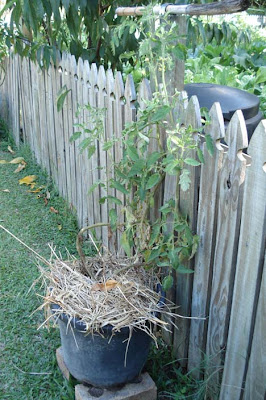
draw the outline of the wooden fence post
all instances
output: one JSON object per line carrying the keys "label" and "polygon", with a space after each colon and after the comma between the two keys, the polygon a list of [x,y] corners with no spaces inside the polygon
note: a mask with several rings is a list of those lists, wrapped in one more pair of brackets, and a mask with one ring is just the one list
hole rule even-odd
{"label": "wooden fence post", "polygon": [[[211,287],[213,254],[215,243],[217,210],[216,203],[216,198],[219,182],[219,173],[221,166],[223,155],[222,147],[219,144],[217,149],[217,142],[223,138],[225,133],[224,126],[224,121],[221,108],[219,103],[214,103],[210,111],[211,124],[205,127],[205,135],[209,134],[213,140],[214,148],[214,153],[212,157],[207,150],[206,142],[203,143],[203,153],[205,161],[201,168],[199,202],[197,232],[199,236],[199,247],[195,256],[195,270],[193,278],[193,287],[191,311],[191,316],[196,318],[201,317],[205,318],[208,317],[208,305]],[[193,375],[198,378],[200,377],[200,369],[202,362],[203,355],[205,351],[208,320],[191,319],[189,351],[188,369],[193,371]]]}
{"label": "wooden fence post", "polygon": [[58,175],[58,186],[60,194],[65,198],[67,197],[67,189],[66,170],[65,151],[64,132],[63,115],[63,111],[58,112],[57,109],[56,97],[62,87],[62,77],[64,72],[63,67],[62,61],[59,55],[57,57],[57,62],[53,71],[52,72],[54,100],[55,131],[56,135],[57,151]]}
{"label": "wooden fence post", "polygon": [[[83,171],[84,167],[83,162],[83,156],[80,150],[80,144],[83,138],[83,134],[75,141],[76,169],[76,175],[77,183],[76,181],[77,193],[77,203],[76,205],[78,222],[80,227],[88,226],[87,213],[87,205],[85,200],[86,198],[84,183]],[[79,124],[83,122],[83,111],[80,111],[78,116],[76,114],[78,110],[78,106],[83,106],[83,94],[84,88],[87,84],[84,78],[84,68],[83,61],[80,57],[76,65],[76,60],[73,55],[71,58],[72,65],[76,67],[77,79],[73,95],[73,107],[74,105],[73,113],[74,115],[73,120],[75,124]],[[73,133],[77,132],[81,132],[80,127],[73,126]]]}
{"label": "wooden fence post", "polygon": [[[114,78],[112,70],[108,69],[106,73],[106,89],[107,93],[106,100],[106,119],[105,124],[106,140],[114,140],[114,130],[115,129],[114,122],[114,105],[115,101],[114,90]],[[113,148],[107,152],[107,174],[109,181],[114,175],[114,171],[111,167],[115,158]],[[116,238],[116,234],[109,232],[109,250],[113,252],[115,249]],[[111,196],[115,196],[115,189],[110,188],[107,194]],[[109,213],[109,208],[108,211]]]}
{"label": "wooden fence post", "polygon": [[[266,119],[260,123],[252,136],[248,151],[252,158],[251,162],[251,166],[247,167],[244,191],[242,215],[234,289],[229,330],[221,391],[220,400],[234,399],[236,400],[241,398],[241,393],[244,388],[246,365],[248,365],[249,353],[249,342],[251,339],[253,329],[252,325],[255,318],[258,298],[258,294],[261,290],[261,308],[263,305],[263,294],[265,297],[265,286],[261,285],[262,270],[264,262],[266,231],[266,171],[264,170],[266,161]],[[257,377],[258,370],[252,366],[249,373],[253,375],[254,382],[248,381],[254,388],[253,395],[253,399],[263,398],[262,387],[265,387],[266,379],[263,385]],[[257,349],[258,358],[257,362],[266,358],[266,348],[262,346],[259,353]],[[262,324],[266,327],[265,321],[261,315],[257,314],[258,322]],[[263,365],[261,365],[261,376],[263,378]],[[260,348],[256,343],[256,349]],[[254,397],[256,392],[258,397]],[[266,365],[264,365],[265,372]]]}
{"label": "wooden fence post", "polygon": [[266,252],[264,255],[264,261],[263,273],[261,283],[260,293],[255,322],[254,332],[253,332],[251,352],[249,360],[247,375],[245,379],[245,390],[243,400],[263,400],[265,399],[266,385],[265,386],[266,378],[266,346],[265,342],[266,322],[265,318],[266,312],[266,302],[265,298],[266,288]]}
{"label": "wooden fence post", "polygon": [[[125,118],[125,94],[123,81],[121,72],[118,71],[115,76],[114,89],[115,100],[114,103],[114,136],[120,139],[123,128],[124,130]],[[123,156],[123,148],[120,140],[115,142],[114,149],[115,163],[119,162]],[[124,223],[125,219],[125,216],[121,206],[116,206],[118,218],[118,223]],[[124,206],[125,200],[125,195],[116,189],[116,196],[122,203]],[[122,236],[121,231],[117,230],[117,245],[119,244]],[[120,255],[121,253],[119,247],[115,247]]]}
{"label": "wooden fence post", "polygon": [[[180,209],[182,214],[188,216],[189,225],[193,232],[196,233],[197,219],[198,190],[199,180],[199,169],[188,165],[191,182],[189,189],[185,192],[180,189]],[[179,313],[185,317],[190,316],[191,310],[192,285],[193,279],[191,274],[177,274],[176,291],[176,297],[175,301],[178,306],[180,306]],[[177,321],[178,329],[174,329],[174,346],[175,352],[180,361],[183,366],[187,365],[189,332],[190,326],[190,319],[182,318]],[[195,129],[201,128],[201,117],[199,104],[196,96],[192,96],[184,113],[184,122],[185,126],[191,125]],[[194,269],[194,261],[192,260],[185,264],[189,269]]]}
{"label": "wooden fence post", "polygon": [[[100,66],[98,76],[98,107],[101,111],[106,110],[106,98],[107,94],[106,87],[106,74],[103,66]],[[100,142],[99,147],[99,156],[100,160],[99,161],[100,165],[99,176],[100,181],[105,182],[107,177],[107,167],[108,169],[107,160],[107,153],[103,149],[101,142]],[[100,205],[101,217],[101,221],[107,223],[108,221],[108,206],[106,201]],[[101,232],[102,243],[107,250],[108,248],[108,227],[102,227]],[[107,191],[104,187],[100,187],[100,198],[103,198],[107,196]],[[103,135],[101,141],[107,141],[106,131],[106,127],[104,123],[103,130],[104,128]]]}
{"label": "wooden fence post", "polygon": [[[239,151],[247,147],[248,143],[246,127],[243,115],[241,111],[236,111],[231,120],[226,131],[225,140],[229,147],[223,158],[223,162],[221,167],[220,186],[217,193],[218,203],[217,229],[215,251],[213,265],[212,292],[211,295],[207,338],[206,355],[209,362],[210,366],[206,371],[206,376],[209,380],[209,387],[213,396],[217,391],[220,383],[221,367],[224,355],[227,338],[232,293],[236,263],[240,222],[240,216],[243,182],[244,182],[246,162],[244,157],[239,157]],[[217,372],[214,375],[215,367]]]}

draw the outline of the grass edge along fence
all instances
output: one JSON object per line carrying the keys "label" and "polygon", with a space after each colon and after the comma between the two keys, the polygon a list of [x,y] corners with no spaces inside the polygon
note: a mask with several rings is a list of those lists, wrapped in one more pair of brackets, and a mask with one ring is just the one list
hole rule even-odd
{"label": "grass edge along fence", "polygon": [[[212,397],[220,387],[219,399],[263,399],[265,388],[265,305],[265,236],[265,221],[266,175],[265,171],[266,137],[266,120],[262,121],[257,128],[248,147],[245,123],[241,110],[236,112],[225,131],[224,123],[220,105],[216,102],[210,111],[211,123],[204,129],[214,140],[214,155],[210,157],[204,143],[202,150],[206,163],[201,167],[191,167],[190,173],[191,183],[189,190],[180,194],[180,205],[182,212],[188,216],[192,230],[199,235],[199,247],[195,258],[189,262],[188,267],[194,269],[194,274],[176,275],[175,291],[171,294],[179,308],[179,313],[188,316],[206,316],[206,320],[181,319],[178,323],[178,330],[174,330],[169,340],[173,344],[177,357],[197,376],[206,377]],[[61,60],[47,71],[42,71],[32,62],[15,55],[5,60],[6,79],[0,89],[1,97],[1,111],[8,120],[18,146],[22,137],[30,146],[37,160],[53,178],[61,194],[77,212],[79,224],[83,226],[107,219],[108,211],[105,204],[99,205],[99,199],[106,195],[100,185],[94,192],[89,192],[89,188],[107,175],[113,176],[108,152],[100,147],[89,161],[86,152],[80,153],[79,144],[83,137],[74,142],[69,141],[75,130],[74,123],[86,123],[89,129],[94,129],[89,109],[85,109],[76,117],[77,105],[89,104],[92,108],[106,108],[104,124],[105,137],[113,140],[120,135],[126,123],[137,118],[136,102],[145,108],[145,99],[151,98],[151,90],[148,80],[143,80],[137,91],[129,75],[125,84],[119,71],[114,77],[112,71],[80,60],[76,63],[74,57],[64,54]],[[192,97],[188,103],[185,92],[181,92],[176,114],[182,124],[189,125],[196,129],[201,127],[200,108],[196,97]],[[155,214],[165,201],[173,197],[173,176],[166,176],[164,188],[155,201]],[[64,86],[71,90],[66,97],[62,110],[57,112],[56,95]],[[108,231],[103,227],[98,232],[106,246],[109,242]],[[113,156],[115,161],[119,161],[124,150],[115,145]],[[123,195],[114,189],[112,195],[118,197],[123,203]],[[119,216],[123,220],[122,206],[116,205]],[[243,155],[241,150],[247,147],[249,156]],[[110,247],[116,249],[116,240],[112,239]],[[220,144],[223,138],[228,146]],[[149,151],[155,151],[151,144]],[[205,368],[200,371],[203,361]]]}

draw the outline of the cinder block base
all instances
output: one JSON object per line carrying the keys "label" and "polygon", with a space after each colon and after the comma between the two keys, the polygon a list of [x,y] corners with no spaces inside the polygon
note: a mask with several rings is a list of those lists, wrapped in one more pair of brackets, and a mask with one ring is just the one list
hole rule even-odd
{"label": "cinder block base", "polygon": [[[97,398],[101,400],[157,400],[157,389],[155,384],[148,373],[145,373],[141,375],[141,383],[133,383],[127,384],[123,387],[115,391],[111,390],[104,389],[103,393],[100,397],[92,396],[89,392],[89,387],[82,384],[77,384],[75,387],[75,400],[97,400]],[[64,377],[68,380],[70,380],[72,376],[64,363],[62,347],[59,347],[56,351],[56,356],[58,365]]]}
{"label": "cinder block base", "polygon": [[[102,395],[98,398],[101,400],[157,400],[157,389],[154,382],[151,378],[147,372],[141,375],[142,379],[141,383],[131,383],[126,385],[119,390],[115,391],[110,391],[105,388]],[[75,400],[96,400],[96,397],[91,395],[88,388],[81,384],[75,385]]]}
{"label": "cinder block base", "polygon": [[71,376],[69,371],[66,366],[63,358],[63,354],[62,347],[59,347],[56,351],[56,357],[59,368],[61,371],[64,377],[68,380],[70,380],[70,376]]}

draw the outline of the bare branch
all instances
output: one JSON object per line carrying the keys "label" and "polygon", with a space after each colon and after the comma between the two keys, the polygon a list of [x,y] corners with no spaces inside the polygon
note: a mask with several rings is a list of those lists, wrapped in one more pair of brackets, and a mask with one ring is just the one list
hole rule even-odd
{"label": "bare branch", "polygon": [[[224,1],[205,4],[176,5],[156,6],[153,8],[153,12],[158,15],[166,12],[175,15],[212,15],[227,14],[234,13],[246,10],[250,5],[250,0],[224,0]],[[138,16],[142,15],[145,10],[145,7],[118,7],[116,10],[116,14],[119,16]]]}

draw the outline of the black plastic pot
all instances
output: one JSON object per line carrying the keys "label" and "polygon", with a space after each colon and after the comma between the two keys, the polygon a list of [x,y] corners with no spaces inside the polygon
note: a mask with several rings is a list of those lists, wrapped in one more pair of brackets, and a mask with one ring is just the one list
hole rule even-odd
{"label": "black plastic pot", "polygon": [[[112,326],[108,325],[102,329],[101,334],[87,334],[85,324],[78,319],[72,319],[69,323],[69,317],[65,314],[61,314],[58,320],[64,361],[69,371],[75,378],[81,382],[87,383],[99,388],[108,388],[135,381],[141,373],[148,356],[150,344],[152,340],[150,336],[144,332],[138,329],[133,330],[132,335],[128,345],[128,340],[130,336],[129,328],[124,328],[112,335]],[[57,311],[60,307],[53,303],[51,307],[52,311]],[[163,297],[159,301],[159,306],[163,305]]]}
{"label": "black plastic pot", "polygon": [[220,103],[225,123],[226,126],[231,119],[236,110],[242,110],[246,125],[249,140],[262,118],[262,114],[259,110],[259,99],[258,97],[243,90],[227,86],[207,83],[193,83],[184,85],[184,88],[187,93],[189,98],[193,95],[197,96],[199,101],[200,107],[206,107],[209,111],[215,101]]}

